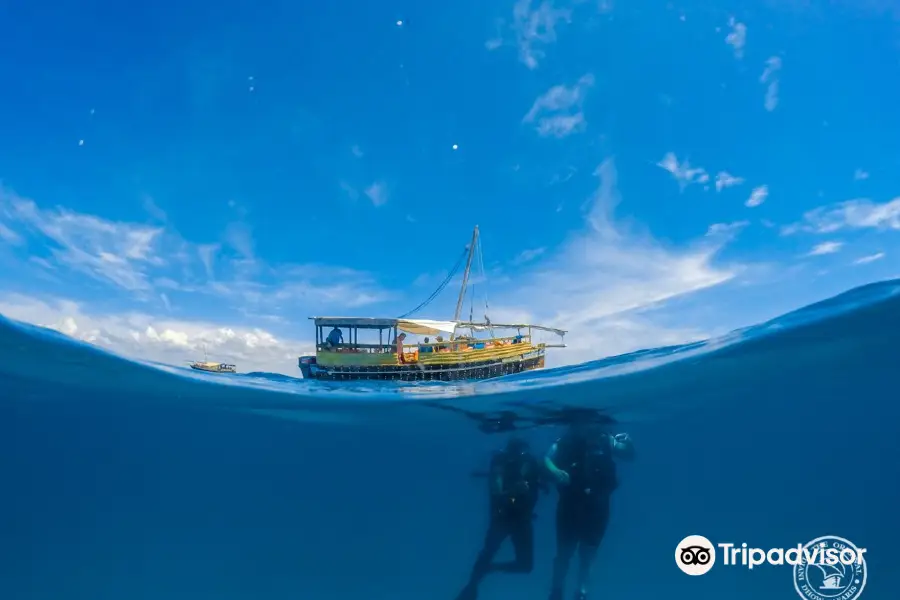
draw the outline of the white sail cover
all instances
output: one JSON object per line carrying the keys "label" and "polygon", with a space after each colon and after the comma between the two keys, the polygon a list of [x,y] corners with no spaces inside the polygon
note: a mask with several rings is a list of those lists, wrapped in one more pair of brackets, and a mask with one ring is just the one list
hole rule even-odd
{"label": "white sail cover", "polygon": [[418,319],[410,320],[402,319],[397,321],[397,328],[404,332],[421,335],[437,335],[442,333],[453,334],[456,328],[456,321],[442,321],[423,319]]}

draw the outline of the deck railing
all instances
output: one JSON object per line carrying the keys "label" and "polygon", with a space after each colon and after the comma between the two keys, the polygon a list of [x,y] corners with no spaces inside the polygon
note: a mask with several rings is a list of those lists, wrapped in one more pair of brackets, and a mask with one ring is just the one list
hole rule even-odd
{"label": "deck railing", "polygon": [[[518,344],[531,344],[531,338],[527,335],[515,336],[481,339],[457,339],[445,341],[402,345],[403,354],[424,355],[436,353],[452,353],[501,347]],[[397,354],[397,344],[365,344],[361,343],[351,344],[342,343],[331,345],[322,343],[317,346],[317,351],[322,352],[351,353],[376,353]]]}

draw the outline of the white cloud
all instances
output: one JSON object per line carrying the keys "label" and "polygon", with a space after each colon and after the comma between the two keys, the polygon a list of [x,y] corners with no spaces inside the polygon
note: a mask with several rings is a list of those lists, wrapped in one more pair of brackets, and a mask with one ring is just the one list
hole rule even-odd
{"label": "white cloud", "polygon": [[745,203],[745,206],[752,208],[761,205],[767,198],[769,194],[768,185],[762,185],[753,189],[749,197]]}
{"label": "white cloud", "polygon": [[81,214],[61,208],[42,210],[33,201],[21,198],[0,188],[0,206],[4,212],[30,232],[43,237],[48,243],[52,257],[58,263],[99,280],[110,282],[129,291],[145,291],[151,288],[147,273],[152,268],[166,264],[160,251],[163,228],[133,223],[112,222],[94,216]]}
{"label": "white cloud", "polygon": [[538,126],[536,129],[539,135],[543,137],[549,137],[564,138],[571,134],[584,131],[586,124],[583,113],[580,112],[573,115],[556,115],[540,119]]}
{"label": "white cloud", "polygon": [[215,264],[215,260],[220,247],[218,244],[197,245],[197,252],[205,271],[206,278],[210,279],[214,279]]}
{"label": "white cloud", "polygon": [[738,233],[749,225],[749,221],[743,220],[729,223],[717,223],[709,226],[706,235],[708,237],[719,237],[729,239],[735,237]]}
{"label": "white cloud", "polygon": [[568,166],[564,175],[556,172],[547,184],[549,186],[566,183],[574,177],[579,170],[572,165]]}
{"label": "white cloud", "polygon": [[808,256],[815,256],[831,254],[838,252],[843,247],[843,242],[829,241],[831,242],[824,242],[816,245],[808,254]]}
{"label": "white cloud", "polygon": [[339,184],[340,189],[352,200],[354,201],[358,200],[359,196],[358,190],[347,182],[342,181]]}
{"label": "white cloud", "polygon": [[247,259],[254,259],[254,241],[251,228],[244,222],[234,222],[227,225],[224,235],[225,242],[241,256]]}
{"label": "white cloud", "polygon": [[857,265],[867,264],[881,259],[885,257],[885,252],[880,252],[874,254],[865,256],[858,259],[853,262]]}
{"label": "white cloud", "polygon": [[145,211],[154,219],[165,224],[168,218],[166,212],[159,207],[150,195],[145,195],[142,202]]}
{"label": "white cloud", "polygon": [[[617,185],[617,174],[613,161],[607,160],[596,170],[600,183],[587,216],[587,229],[572,237],[559,249],[542,257],[520,287],[509,290],[506,296],[495,301],[491,316],[497,323],[510,319],[561,327],[570,331],[566,338],[570,349],[559,355],[567,362],[577,362],[615,353],[703,337],[704,332],[683,328],[669,329],[653,322],[646,311],[670,300],[727,282],[736,274],[736,268],[719,268],[712,264],[720,248],[743,223],[714,226],[714,236],[704,237],[683,249],[667,248],[650,236],[632,231],[614,219],[614,211],[620,200]],[[520,306],[521,299],[527,299],[528,309]]]}
{"label": "white cloud", "polygon": [[715,182],[715,187],[717,192],[720,192],[722,189],[743,184],[745,180],[740,177],[733,176],[727,172],[721,171],[716,175]]}
{"label": "white cloud", "polygon": [[738,22],[732,17],[729,21],[729,25],[731,29],[725,40],[728,45],[732,46],[736,58],[741,59],[743,56],[743,52],[746,41],[746,35],[747,27],[742,23]]}
{"label": "white cloud", "polygon": [[767,111],[774,111],[778,104],[779,100],[779,73],[782,67],[782,62],[780,58],[776,56],[772,56],[766,62],[766,66],[763,73],[760,78],[761,83],[767,84],[764,106]]}
{"label": "white cloud", "polygon": [[543,247],[539,247],[541,248],[527,249],[521,252],[517,255],[513,261],[513,264],[523,264],[531,261],[544,254],[547,249]]}
{"label": "white cloud", "polygon": [[513,23],[512,27],[515,35],[520,59],[529,69],[537,69],[539,62],[546,56],[540,46],[550,44],[556,41],[557,37],[556,29],[558,24],[571,22],[571,9],[557,9],[550,0],[545,0],[533,7],[534,2],[530,0],[518,0],[513,9]]}
{"label": "white cloud", "polygon": [[363,191],[375,207],[379,207],[385,204],[388,199],[388,194],[386,185],[382,182],[374,182]]}
{"label": "white cloud", "polygon": [[585,130],[586,124],[582,108],[586,92],[594,83],[594,78],[592,74],[585,74],[571,87],[559,85],[553,87],[536,99],[531,108],[522,120],[526,123],[536,123],[536,129],[540,136],[551,136],[560,138]]}
{"label": "white cloud", "polygon": [[814,209],[804,214],[801,221],[782,228],[782,235],[789,235],[799,232],[806,232],[824,234],[851,229],[900,230],[900,196],[890,201],[881,204],[875,203],[868,199],[856,199]]}
{"label": "white cloud", "polygon": [[351,148],[351,153],[357,158],[361,158],[365,155],[361,148],[357,145],[353,145]]}
{"label": "white cloud", "polygon": [[865,180],[869,178],[869,173],[861,169],[856,169],[855,173],[854,174],[854,180]]}
{"label": "white cloud", "polygon": [[326,303],[339,307],[358,306],[383,300],[389,297],[368,274],[333,266],[315,265],[270,265],[254,257],[252,235],[248,224],[240,222],[231,224],[223,234],[224,244],[195,244],[184,239],[168,227],[113,221],[60,208],[44,209],[32,201],[0,188],[0,213],[15,236],[30,239],[29,251],[43,244],[48,254],[33,252],[21,259],[48,268],[56,267],[56,274],[88,276],[125,295],[126,299],[160,303],[163,289],[172,301],[172,292],[197,293],[221,297],[238,304],[238,308],[270,311],[313,307]]}
{"label": "white cloud", "polygon": [[51,328],[79,340],[90,343],[127,357],[185,366],[187,361],[204,359],[204,352],[208,353],[208,360],[235,363],[240,372],[263,371],[286,374],[298,378],[297,357],[314,349],[312,344],[277,337],[265,330],[257,328],[243,328],[211,323],[179,321],[136,312],[110,315],[91,314],[78,304],[68,300],[47,300],[18,295],[0,297],[0,313],[12,319]]}
{"label": "white cloud", "polygon": [[677,181],[682,192],[691,183],[706,184],[709,180],[709,174],[702,168],[692,168],[687,159],[680,163],[673,152],[668,152],[657,165],[672,174]]}
{"label": "white cloud", "polygon": [[5,223],[0,222],[0,240],[12,245],[17,245],[22,243],[22,237],[4,224]]}

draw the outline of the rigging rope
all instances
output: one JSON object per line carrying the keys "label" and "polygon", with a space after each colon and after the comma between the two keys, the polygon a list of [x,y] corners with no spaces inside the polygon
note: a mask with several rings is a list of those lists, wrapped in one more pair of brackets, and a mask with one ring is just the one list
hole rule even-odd
{"label": "rigging rope", "polygon": [[[478,258],[482,276],[483,282],[486,282],[487,275],[484,265],[483,252],[483,248],[480,238],[478,244]],[[487,293],[487,286],[486,283],[483,287],[484,301],[484,310],[485,308],[484,316],[485,322],[490,326],[490,319],[488,315],[489,307]],[[491,335],[494,336],[494,332],[493,328],[490,328]]]}
{"label": "rigging rope", "polygon": [[406,318],[420,310],[432,302],[446,287],[456,274],[461,266],[469,251],[468,245],[467,244],[455,265],[447,276],[438,287],[426,300],[410,311],[397,318],[401,319]]}

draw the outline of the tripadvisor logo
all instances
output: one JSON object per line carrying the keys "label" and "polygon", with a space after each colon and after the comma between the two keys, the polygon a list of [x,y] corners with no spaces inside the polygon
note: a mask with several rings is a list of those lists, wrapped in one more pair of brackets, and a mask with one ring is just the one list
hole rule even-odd
{"label": "tripadvisor logo", "polygon": [[809,600],[856,600],[864,589],[867,577],[865,556],[866,549],[858,547],[848,540],[835,536],[824,536],[789,549],[779,548],[765,549],[750,547],[746,544],[721,543],[715,544],[703,536],[693,535],[687,537],[677,545],[675,553],[676,564],[684,573],[694,576],[706,574],[716,564],[718,555],[723,566],[742,566],[750,570],[765,564],[776,566],[789,565],[793,567],[794,588],[800,597]]}

